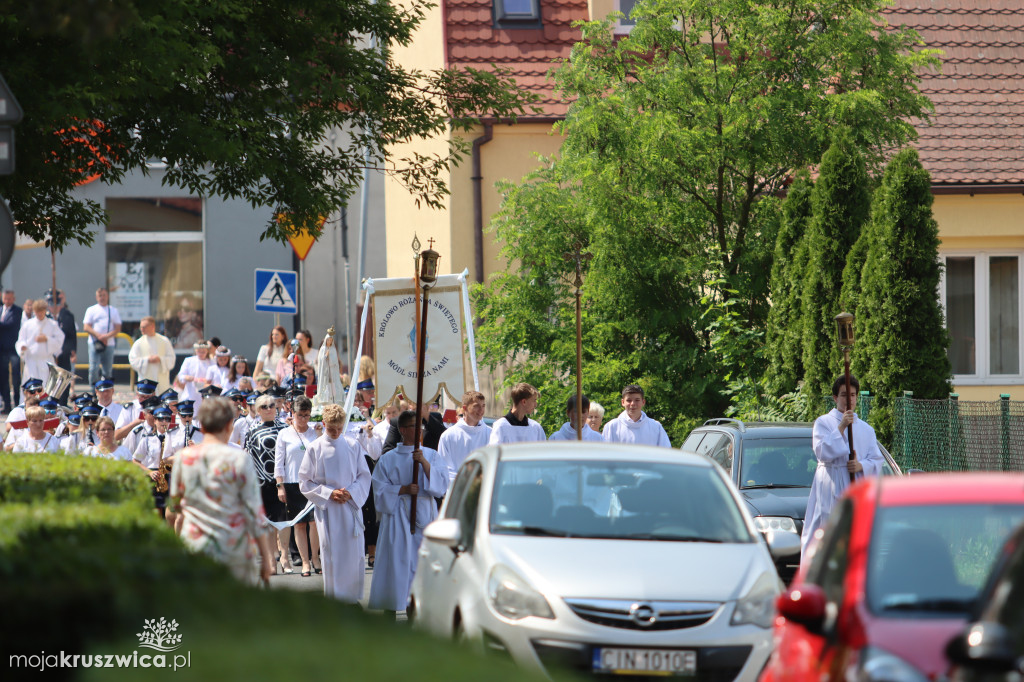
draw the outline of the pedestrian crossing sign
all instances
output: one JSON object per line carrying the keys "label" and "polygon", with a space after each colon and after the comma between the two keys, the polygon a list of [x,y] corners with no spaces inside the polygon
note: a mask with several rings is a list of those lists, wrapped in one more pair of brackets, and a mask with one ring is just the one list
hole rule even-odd
{"label": "pedestrian crossing sign", "polygon": [[297,314],[297,273],[293,271],[282,271],[256,268],[255,273],[255,312],[267,312],[289,314]]}

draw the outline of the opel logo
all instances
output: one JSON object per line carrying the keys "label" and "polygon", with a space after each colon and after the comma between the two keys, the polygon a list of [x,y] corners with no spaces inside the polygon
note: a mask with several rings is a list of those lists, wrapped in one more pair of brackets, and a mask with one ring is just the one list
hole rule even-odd
{"label": "opel logo", "polygon": [[635,623],[641,627],[650,627],[657,621],[658,615],[657,611],[650,605],[645,603],[634,603],[630,609],[630,616]]}

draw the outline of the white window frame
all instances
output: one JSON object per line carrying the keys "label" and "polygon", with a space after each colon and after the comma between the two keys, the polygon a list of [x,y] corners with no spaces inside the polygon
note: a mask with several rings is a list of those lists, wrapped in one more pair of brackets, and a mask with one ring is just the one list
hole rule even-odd
{"label": "white window frame", "polygon": [[[982,251],[950,250],[940,251],[939,258],[943,265],[939,288],[940,306],[946,319],[946,263],[948,258],[974,258],[975,312],[975,374],[953,374],[953,383],[959,385],[1018,385],[1024,382],[1024,251],[1017,249],[990,249]],[[1018,274],[1018,335],[1018,363],[1019,373],[1014,375],[990,374],[989,296],[990,284],[990,257],[1013,256],[1017,258]]]}
{"label": "white window frame", "polygon": [[[625,24],[620,20],[617,21],[613,30],[614,34],[619,35],[628,35],[635,25],[636,22]],[[621,12],[625,13],[622,8],[622,4],[621,0],[614,0],[614,11]]]}

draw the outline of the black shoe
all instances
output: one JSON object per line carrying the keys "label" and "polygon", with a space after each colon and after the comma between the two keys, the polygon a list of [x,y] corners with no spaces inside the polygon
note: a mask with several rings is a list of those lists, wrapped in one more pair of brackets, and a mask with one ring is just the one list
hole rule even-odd
{"label": "black shoe", "polygon": [[295,566],[300,566],[302,565],[302,561],[301,557],[297,554],[293,554],[291,557],[292,565]]}

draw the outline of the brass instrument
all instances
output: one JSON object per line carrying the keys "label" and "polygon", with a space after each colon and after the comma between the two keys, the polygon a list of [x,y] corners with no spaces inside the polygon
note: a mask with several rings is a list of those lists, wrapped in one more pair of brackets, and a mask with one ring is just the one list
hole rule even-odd
{"label": "brass instrument", "polygon": [[157,478],[155,482],[155,488],[158,493],[166,493],[169,489],[169,478],[171,474],[172,464],[169,460],[165,461],[163,456],[166,444],[166,434],[156,434],[160,443],[160,456],[157,469]]}
{"label": "brass instrument", "polygon": [[52,363],[47,362],[47,367],[48,375],[44,385],[44,390],[45,394],[52,397],[56,400],[65,390],[69,388],[76,378],[74,373],[59,367]]}

